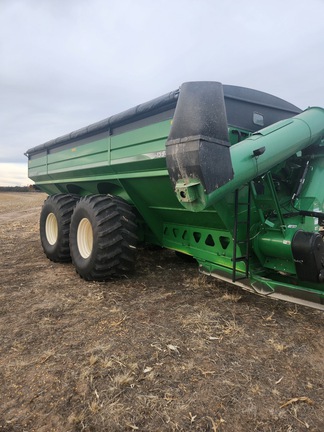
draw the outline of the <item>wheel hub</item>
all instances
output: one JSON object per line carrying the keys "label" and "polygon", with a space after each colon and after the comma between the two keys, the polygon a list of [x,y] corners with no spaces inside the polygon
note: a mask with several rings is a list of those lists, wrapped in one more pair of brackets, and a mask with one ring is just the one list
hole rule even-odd
{"label": "wheel hub", "polygon": [[45,228],[46,238],[49,244],[52,246],[57,242],[58,236],[58,224],[57,219],[54,213],[49,213],[46,219]]}
{"label": "wheel hub", "polygon": [[91,255],[93,247],[93,233],[92,226],[90,222],[87,218],[83,218],[80,222],[78,226],[77,233],[77,243],[79,252],[82,257],[82,258],[86,259]]}

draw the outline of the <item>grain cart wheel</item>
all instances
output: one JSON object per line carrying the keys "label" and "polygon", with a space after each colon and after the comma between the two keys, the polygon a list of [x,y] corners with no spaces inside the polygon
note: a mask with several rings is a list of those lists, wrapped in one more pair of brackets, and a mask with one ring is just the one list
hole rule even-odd
{"label": "grain cart wheel", "polygon": [[83,278],[87,280],[95,280],[100,281],[108,279],[114,275],[121,275],[133,269],[134,265],[137,238],[136,234],[137,228],[135,221],[135,216],[131,208],[125,201],[120,198],[107,195],[92,195],[87,197],[82,198],[76,206],[72,216],[70,235],[70,246],[72,261],[75,266],[77,273]]}
{"label": "grain cart wheel", "polygon": [[41,241],[44,252],[49,259],[55,262],[63,262],[70,261],[69,236],[70,224],[72,213],[78,198],[74,196],[66,194],[57,194],[48,197],[45,201],[41,211],[40,220],[40,233]]}

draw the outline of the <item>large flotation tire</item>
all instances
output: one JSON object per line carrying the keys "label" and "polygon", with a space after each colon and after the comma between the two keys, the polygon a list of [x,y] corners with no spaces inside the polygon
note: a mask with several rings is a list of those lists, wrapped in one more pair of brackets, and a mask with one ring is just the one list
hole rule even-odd
{"label": "large flotation tire", "polygon": [[69,244],[69,236],[71,217],[75,206],[78,200],[76,196],[65,194],[56,194],[48,197],[44,202],[40,216],[40,234],[41,242],[44,252],[49,259],[55,262],[66,262],[71,260]]}
{"label": "large flotation tire", "polygon": [[106,280],[114,276],[122,275],[134,269],[137,235],[136,236],[137,227],[135,220],[136,217],[131,207],[127,202],[120,198],[109,195],[91,195],[86,197],[81,198],[74,210],[71,221],[70,240],[70,246],[72,261],[78,274],[84,279],[101,281]]}

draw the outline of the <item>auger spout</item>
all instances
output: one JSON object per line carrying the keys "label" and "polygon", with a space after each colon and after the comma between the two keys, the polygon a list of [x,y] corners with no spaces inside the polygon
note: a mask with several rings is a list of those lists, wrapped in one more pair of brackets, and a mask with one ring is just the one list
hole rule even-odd
{"label": "auger spout", "polygon": [[[178,200],[185,208],[194,212],[199,212],[209,207],[239,187],[261,175],[298,152],[312,145],[320,142],[324,135],[324,110],[318,107],[310,108],[294,117],[279,122],[260,130],[244,140],[230,147],[227,134],[227,122],[221,84],[217,83],[204,83],[203,89],[199,89],[199,83],[186,83],[181,90],[166,148],[166,158],[170,177],[173,183]],[[194,97],[195,103],[188,103]],[[202,117],[206,111],[208,116]],[[195,123],[192,119],[198,119]]]}

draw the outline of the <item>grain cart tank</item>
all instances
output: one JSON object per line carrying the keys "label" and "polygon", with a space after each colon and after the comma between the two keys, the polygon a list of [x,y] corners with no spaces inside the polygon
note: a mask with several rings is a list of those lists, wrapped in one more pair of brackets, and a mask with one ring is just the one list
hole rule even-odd
{"label": "grain cart tank", "polygon": [[41,190],[49,194],[43,206],[40,218],[40,232],[43,249],[48,258],[54,261],[72,260],[78,274],[86,280],[104,280],[133,269],[137,244],[141,242],[159,245],[194,257],[198,261],[200,271],[259,294],[324,309],[324,245],[323,241],[324,207],[323,169],[324,165],[324,109],[310,107],[304,112],[286,101],[260,91],[213,82],[187,82],[175,91],[126,111],[28,150],[29,176]]}

